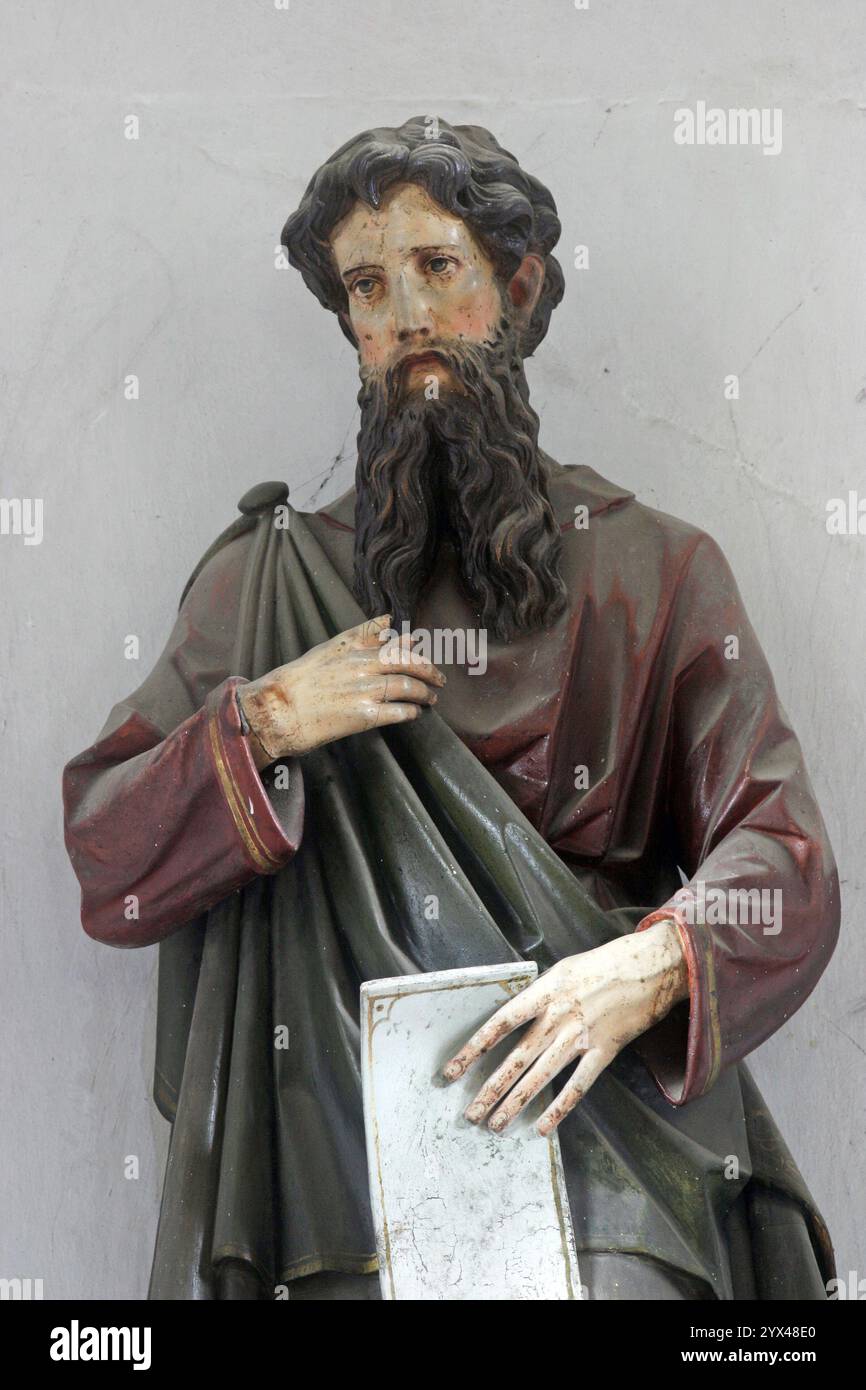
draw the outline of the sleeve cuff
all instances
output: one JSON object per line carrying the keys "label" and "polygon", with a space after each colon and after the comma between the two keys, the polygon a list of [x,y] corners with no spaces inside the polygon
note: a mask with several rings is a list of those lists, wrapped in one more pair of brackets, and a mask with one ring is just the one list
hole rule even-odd
{"label": "sleeve cuff", "polygon": [[664,1096],[673,1105],[682,1106],[706,1093],[714,1083],[721,1067],[721,1046],[712,939],[706,926],[697,920],[694,890],[685,886],[665,905],[644,917],[635,929],[641,931],[662,921],[673,921],[681,941],[688,971],[689,1001],[675,1007],[671,1014],[642,1038],[640,1050]]}
{"label": "sleeve cuff", "polygon": [[288,862],[299,847],[302,835],[304,803],[302,778],[297,767],[292,770],[292,794],[287,812],[282,822],[275,812],[255,765],[236,696],[238,686],[247,683],[243,677],[230,677],[212,691],[205,704],[208,727],[208,744],[218,782],[245,853],[255,871],[261,874],[272,874]]}

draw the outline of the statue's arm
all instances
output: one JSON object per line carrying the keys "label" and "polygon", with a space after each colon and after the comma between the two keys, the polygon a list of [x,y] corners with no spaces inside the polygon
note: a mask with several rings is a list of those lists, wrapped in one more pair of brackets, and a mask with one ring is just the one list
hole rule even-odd
{"label": "statue's arm", "polygon": [[[839,926],[839,885],[833,855],[797,741],[778,702],[772,677],[722,553],[708,537],[701,537],[678,588],[664,658],[674,675],[667,697],[669,738],[667,808],[679,841],[678,861],[693,875],[689,885],[639,924],[636,932],[559,962],[493,1015],[445,1066],[444,1077],[453,1081],[517,1027],[529,1027],[467,1108],[466,1118],[501,1131],[564,1067],[580,1062],[537,1123],[548,1134],[580,1100],[621,1048],[635,1038],[662,1091],[675,1104],[682,1105],[709,1090],[720,1070],[752,1051],[796,1010],[817,982],[833,951]],[[720,895],[737,904],[735,921],[712,922],[710,912],[699,910]],[[674,1005],[688,1001],[683,1031]]]}
{"label": "statue's arm", "polygon": [[831,844],[804,765],[802,750],[779,703],[772,674],[746,614],[734,578],[719,548],[706,536],[697,547],[677,603],[678,678],[671,708],[668,805],[679,843],[679,861],[691,880],[672,899],[638,925],[639,932],[664,919],[675,920],[687,962],[690,1000],[687,1036],[674,1061],[669,1042],[649,1038],[644,1050],[667,1097],[680,1105],[707,1091],[721,1068],[740,1060],[778,1029],[806,999],[829,961],[838,935],[840,910],[838,877]]}
{"label": "statue's arm", "polygon": [[290,859],[300,843],[303,820],[303,784],[298,762],[286,760],[287,788],[269,792],[256,766],[252,736],[245,730],[236,694],[243,682],[231,675],[229,650],[234,631],[234,603],[241,584],[243,539],[210,561],[187,597],[165,651],[141,688],[114,709],[96,742],[68,763],[63,778],[66,847],[81,886],[81,915],[84,928],[93,938],[122,947],[155,943],[260,874],[273,873]]}

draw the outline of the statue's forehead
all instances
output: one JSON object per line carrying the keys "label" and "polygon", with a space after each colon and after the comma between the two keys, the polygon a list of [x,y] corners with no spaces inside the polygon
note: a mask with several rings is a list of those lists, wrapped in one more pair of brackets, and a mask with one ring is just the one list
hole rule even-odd
{"label": "statue's forehead", "polygon": [[481,255],[480,250],[467,224],[458,216],[444,209],[418,184],[404,183],[390,188],[377,209],[359,200],[331,233],[330,240],[340,270],[354,264],[379,264],[392,257],[404,258],[420,245],[451,245],[469,254]]}

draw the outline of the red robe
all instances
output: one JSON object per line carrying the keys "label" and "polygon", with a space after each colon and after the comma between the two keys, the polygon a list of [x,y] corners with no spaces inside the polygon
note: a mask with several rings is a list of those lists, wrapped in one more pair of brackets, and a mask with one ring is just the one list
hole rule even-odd
{"label": "red robe", "polygon": [[[833,856],[797,742],[778,700],[770,672],[720,548],[705,532],[646,507],[587,468],[550,466],[550,494],[562,531],[569,610],[551,628],[506,644],[490,640],[486,675],[451,666],[437,709],[605,909],[625,909],[641,928],[665,916],[676,920],[688,964],[690,1000],[681,1012],[682,1040],[659,1048],[649,1063],[666,1097],[680,1106],[709,1090],[720,1069],[744,1057],[789,1018],[813,989],[833,950],[839,925],[839,887]],[[250,535],[240,534],[219,548],[197,574],[158,665],[136,691],[113,709],[96,742],[68,764],[64,776],[67,847],[82,888],[82,925],[93,938],[122,947],[157,942],[260,874],[274,874],[291,859],[304,832],[303,759],[291,764],[292,784],[277,806],[256,771],[235,694],[240,678],[229,662]],[[708,925],[687,910],[686,898],[733,890],[781,890],[781,930],[764,922]],[[478,627],[478,618],[458,585],[454,556],[446,547],[414,621],[420,629]],[[351,582],[354,493],[306,519],[341,575]],[[680,869],[690,881],[684,896]]]}

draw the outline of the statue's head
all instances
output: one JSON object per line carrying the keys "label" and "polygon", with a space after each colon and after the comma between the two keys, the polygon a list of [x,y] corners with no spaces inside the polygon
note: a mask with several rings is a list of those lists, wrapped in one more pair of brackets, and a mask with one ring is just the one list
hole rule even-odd
{"label": "statue's head", "polygon": [[541,341],[564,288],[561,269],[551,253],[561,231],[552,196],[486,130],[418,116],[397,129],[377,128],[351,139],[317,170],[282,234],[288,257],[322,304],[338,315],[341,327],[358,351],[361,379],[356,510],[355,591],[368,612],[390,609],[396,620],[409,617],[444,537],[457,545],[465,588],[476,603],[480,620],[504,637],[551,621],[563,607],[564,595],[558,567],[560,539],[548,498],[537,445],[538,421],[530,406],[522,363]]}

